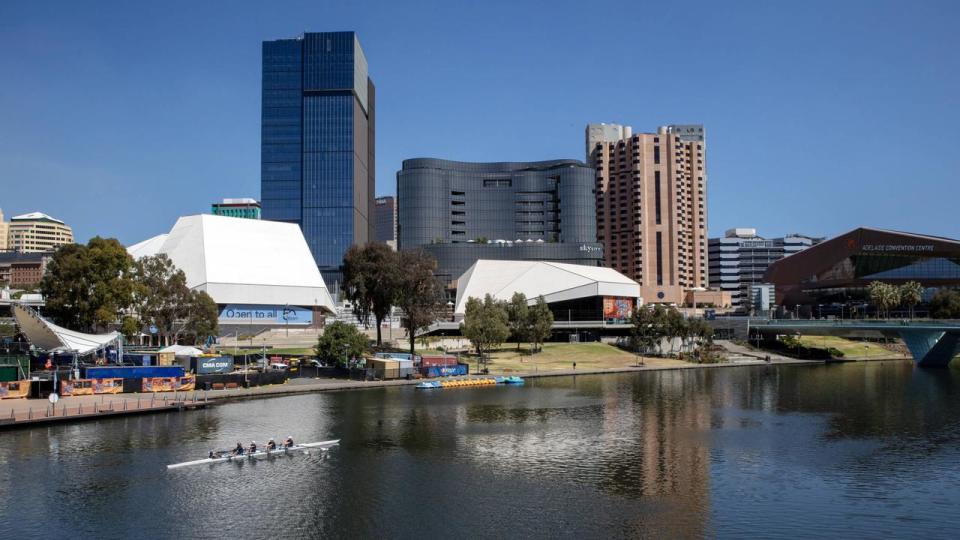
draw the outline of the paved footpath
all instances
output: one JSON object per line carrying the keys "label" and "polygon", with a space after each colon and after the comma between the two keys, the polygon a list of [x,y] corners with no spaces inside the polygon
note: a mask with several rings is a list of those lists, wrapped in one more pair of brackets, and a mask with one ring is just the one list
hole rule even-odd
{"label": "paved footpath", "polygon": [[[358,381],[338,379],[290,379],[286,384],[231,389],[174,393],[140,394],[121,394],[62,397],[54,408],[46,400],[28,399],[14,399],[0,400],[0,428],[11,425],[11,419],[16,420],[16,424],[24,424],[27,419],[34,423],[39,419],[43,421],[66,421],[122,414],[132,414],[189,408],[200,408],[218,401],[271,397],[318,392],[355,390],[414,385],[419,384],[420,380]],[[763,359],[730,363],[705,364],[683,363],[667,366],[636,366],[602,369],[571,369],[535,372],[513,372],[508,374],[528,378],[695,369],[713,369],[751,365],[768,365]],[[770,363],[780,365],[790,364],[801,365],[822,363],[817,361],[797,360],[784,357],[774,358]],[[487,378],[495,375],[475,375],[451,379]]]}

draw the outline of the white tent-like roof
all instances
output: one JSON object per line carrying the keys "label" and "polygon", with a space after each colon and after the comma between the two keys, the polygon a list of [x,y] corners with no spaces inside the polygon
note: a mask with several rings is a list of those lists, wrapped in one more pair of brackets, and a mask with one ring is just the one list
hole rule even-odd
{"label": "white tent-like roof", "polygon": [[161,249],[169,234],[161,234],[128,247],[127,250],[134,259],[138,259],[145,256],[153,256],[160,252]]}
{"label": "white tent-like roof", "polygon": [[524,292],[531,306],[541,294],[548,303],[595,296],[640,298],[640,288],[639,284],[613,269],[572,264],[541,261],[478,260],[458,279],[455,315],[461,315],[465,313],[467,299],[471,297],[482,298],[489,293],[494,299],[509,301],[515,292]]}
{"label": "white tent-like roof", "polygon": [[179,218],[170,233],[152,238],[129,247],[128,251],[136,258],[164,253],[185,273],[188,287],[205,291],[219,304],[228,304],[316,306],[334,312],[334,304],[301,231],[297,224],[209,215],[204,214]]}
{"label": "white tent-like roof", "polygon": [[173,352],[175,356],[198,356],[204,352],[196,347],[180,345],[172,345],[159,350],[159,352]]}
{"label": "white tent-like roof", "polygon": [[121,333],[115,332],[104,334],[87,334],[74,331],[56,325],[42,318],[33,310],[19,304],[12,304],[12,310],[17,323],[20,329],[32,345],[46,351],[75,351],[82,356],[103,348],[119,339]]}

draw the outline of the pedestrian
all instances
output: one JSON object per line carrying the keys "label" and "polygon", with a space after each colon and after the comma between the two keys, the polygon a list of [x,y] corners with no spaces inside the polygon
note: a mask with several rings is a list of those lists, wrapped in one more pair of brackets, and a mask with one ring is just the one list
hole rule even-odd
{"label": "pedestrian", "polygon": [[573,365],[573,369],[576,370],[576,363],[574,360]]}

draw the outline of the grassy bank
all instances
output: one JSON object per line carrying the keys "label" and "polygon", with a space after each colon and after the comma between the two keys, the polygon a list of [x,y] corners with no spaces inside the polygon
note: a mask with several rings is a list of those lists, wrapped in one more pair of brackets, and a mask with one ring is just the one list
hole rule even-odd
{"label": "grassy bank", "polygon": [[[487,365],[492,373],[570,370],[576,361],[577,369],[606,369],[636,366],[640,360],[646,366],[666,367],[688,363],[675,359],[640,357],[608,344],[596,342],[589,343],[545,343],[541,352],[533,353],[528,345],[522,344],[518,353],[516,344],[506,344],[501,348],[492,352]],[[475,369],[477,364],[476,355],[463,356],[471,365],[471,369]]]}
{"label": "grassy bank", "polygon": [[804,347],[825,349],[832,348],[842,351],[844,359],[860,359],[889,358],[900,357],[901,355],[886,348],[877,343],[867,342],[832,336],[799,336],[800,342]]}

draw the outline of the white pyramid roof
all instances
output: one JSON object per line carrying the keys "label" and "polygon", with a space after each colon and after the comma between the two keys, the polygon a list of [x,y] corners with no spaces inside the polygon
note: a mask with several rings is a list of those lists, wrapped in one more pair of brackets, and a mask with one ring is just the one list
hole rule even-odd
{"label": "white pyramid roof", "polygon": [[205,291],[219,304],[290,305],[306,307],[317,306],[334,312],[334,305],[300,228],[296,224],[210,215],[180,217],[169,234],[155,237],[131,246],[128,250],[135,258],[164,252],[185,274],[188,287]]}
{"label": "white pyramid roof", "polygon": [[572,264],[537,261],[479,260],[458,279],[455,314],[460,315],[465,313],[467,299],[471,297],[482,298],[489,293],[494,299],[508,301],[516,291],[524,293],[532,306],[541,294],[548,303],[595,296],[607,296],[640,298],[639,284],[613,269]]}
{"label": "white pyramid roof", "polygon": [[145,256],[153,256],[159,253],[168,236],[168,234],[161,234],[127,247],[127,250],[134,259],[138,259]]}
{"label": "white pyramid roof", "polygon": [[33,310],[19,304],[12,304],[12,311],[19,327],[31,344],[45,351],[75,351],[82,355],[101,349],[113,342],[117,341],[121,334],[117,332],[105,334],[85,334],[64,328],[42,318]]}

